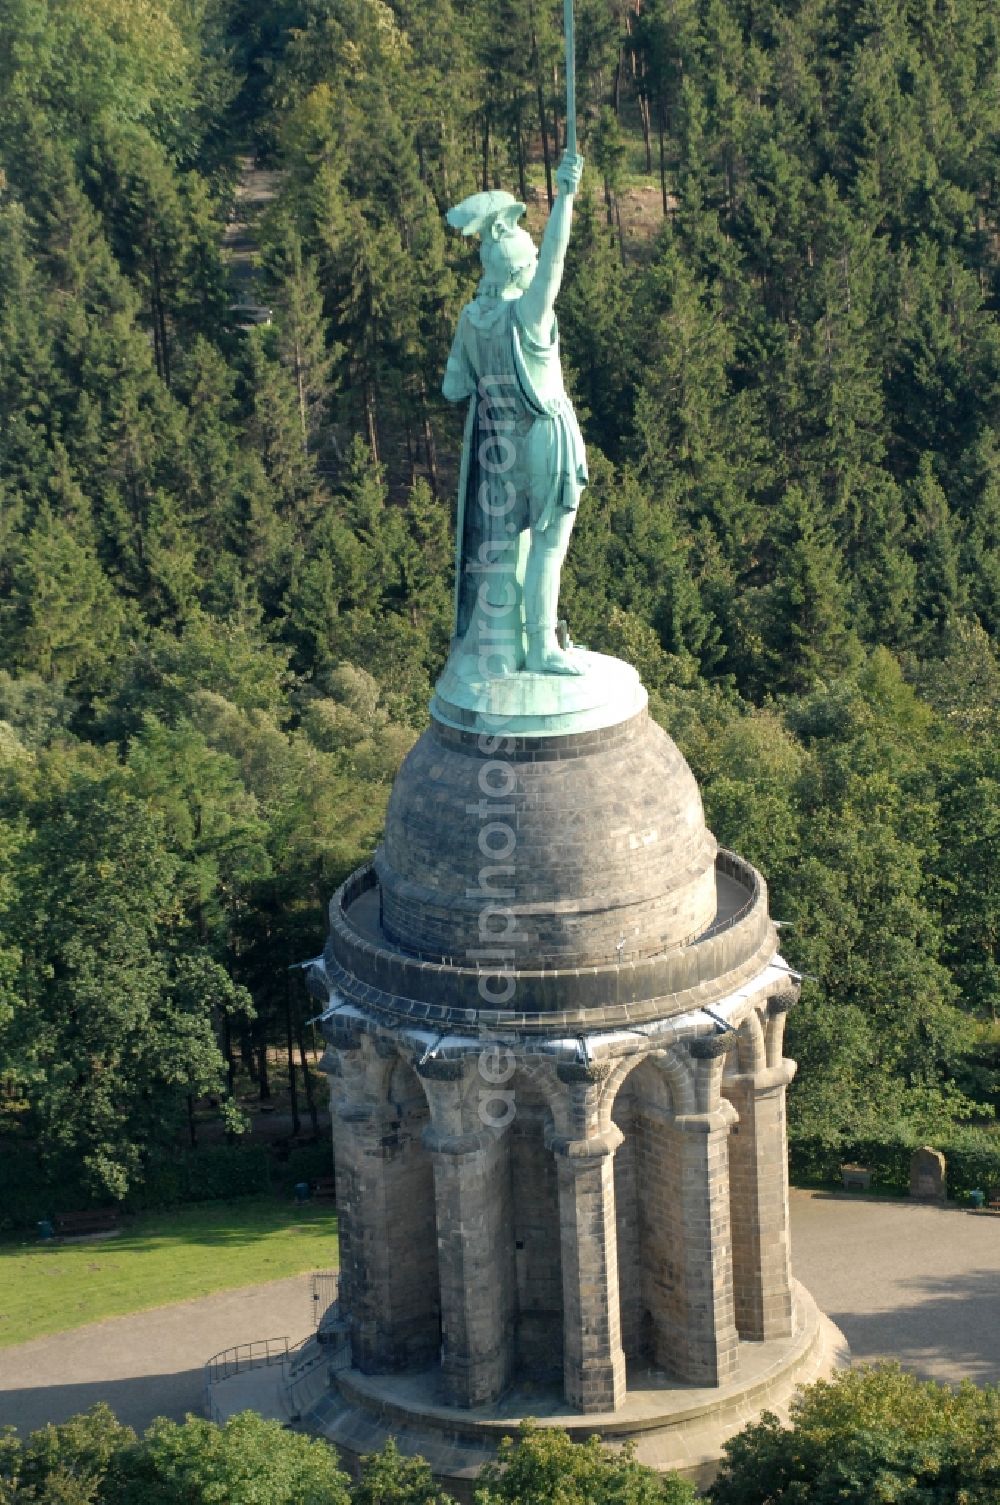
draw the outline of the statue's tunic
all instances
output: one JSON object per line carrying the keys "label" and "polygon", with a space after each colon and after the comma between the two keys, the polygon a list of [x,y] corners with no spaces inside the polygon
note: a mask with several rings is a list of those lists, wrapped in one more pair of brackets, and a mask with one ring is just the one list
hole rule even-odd
{"label": "statue's tunic", "polygon": [[522,531],[536,524],[549,504],[562,511],[575,511],[588,478],[584,442],[561,375],[557,324],[553,316],[551,339],[541,343],[524,328],[518,316],[518,299],[480,298],[463,308],[446,371],[443,392],[449,401],[469,400],[460,484],[456,600],[456,636],[464,636],[471,622],[484,567],[506,556],[511,571],[495,571],[486,591],[495,600],[510,599],[504,578],[523,577],[523,568],[515,568],[514,556],[524,557]]}

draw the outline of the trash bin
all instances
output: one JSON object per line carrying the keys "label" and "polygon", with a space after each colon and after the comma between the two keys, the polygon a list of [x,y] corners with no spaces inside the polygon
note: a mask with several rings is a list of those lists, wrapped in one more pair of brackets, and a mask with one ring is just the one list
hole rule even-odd
{"label": "trash bin", "polygon": [[311,1196],[311,1190],[309,1182],[300,1182],[295,1185],[294,1189],[295,1199],[298,1204],[302,1204],[308,1202]]}
{"label": "trash bin", "polygon": [[52,1221],[48,1219],[42,1219],[37,1224],[38,1234],[40,1239],[46,1241],[54,1239],[55,1235],[54,1227]]}
{"label": "trash bin", "polygon": [[983,1207],[985,1200],[985,1195],[983,1191],[979,1189],[974,1189],[969,1191],[969,1202],[974,1209],[979,1209]]}

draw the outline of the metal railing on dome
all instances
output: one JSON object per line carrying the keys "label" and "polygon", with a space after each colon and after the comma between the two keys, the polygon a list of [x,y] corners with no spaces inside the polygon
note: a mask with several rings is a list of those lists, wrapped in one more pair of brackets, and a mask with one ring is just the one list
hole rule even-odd
{"label": "metal railing on dome", "polygon": [[723,920],[712,924],[701,939],[710,939],[734,927],[753,911],[760,899],[760,885],[759,876],[751,865],[734,853],[726,849],[720,848],[716,857],[716,867],[726,875],[743,886],[750,882],[750,895],[743,905]]}

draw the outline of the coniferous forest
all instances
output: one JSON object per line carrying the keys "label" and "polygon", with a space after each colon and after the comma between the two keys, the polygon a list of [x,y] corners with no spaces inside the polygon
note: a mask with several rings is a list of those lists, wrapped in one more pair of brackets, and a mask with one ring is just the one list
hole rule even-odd
{"label": "coniferous forest", "polygon": [[[474,250],[444,226],[445,209],[476,188],[505,186],[529,202],[529,227],[542,229],[565,133],[560,4],[535,0],[0,0],[0,1131],[3,1143],[107,1200],[140,1188],[153,1158],[187,1141],[194,1104],[213,1097],[237,1134],[236,1075],[250,1070],[266,1092],[269,1044],[300,1050],[312,1004],[292,966],[320,949],[329,893],[375,843],[395,769],[420,730],[450,635],[453,509],[462,419],[438,395],[454,321],[479,276]],[[802,1174],[932,1140],[978,1169],[997,1162],[991,1120],[1000,1095],[1000,323],[1000,15],[990,0],[577,0],[580,131],[587,167],[559,314],[565,362],[588,444],[591,475],[563,579],[563,610],[578,641],[634,662],[702,786],[710,826],[766,873],[787,959],[807,976],[788,1036],[801,1073],[790,1099],[795,1163]],[[234,269],[232,228],[254,163],[271,187],[252,224],[253,291],[272,319],[252,326]]]}

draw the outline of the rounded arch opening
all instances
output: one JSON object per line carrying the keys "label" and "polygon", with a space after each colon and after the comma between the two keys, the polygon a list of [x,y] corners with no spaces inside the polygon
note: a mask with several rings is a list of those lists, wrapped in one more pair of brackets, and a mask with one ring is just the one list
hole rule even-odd
{"label": "rounded arch opening", "polygon": [[403,1367],[422,1368],[438,1359],[441,1341],[441,1322],[437,1224],[432,1160],[422,1136],[431,1119],[424,1087],[412,1066],[401,1057],[393,1061],[386,1090],[392,1112],[383,1146],[386,1159],[386,1196],[391,1208],[390,1221],[391,1254],[390,1295],[392,1321]]}
{"label": "rounded arch opening", "polygon": [[510,1083],[514,1113],[509,1127],[511,1175],[515,1194],[512,1200],[516,1310],[515,1366],[518,1377],[536,1383],[558,1383],[562,1379],[564,1332],[561,1239],[557,1167],[545,1139],[554,1122],[546,1090],[527,1072],[520,1068]]}
{"label": "rounded arch opening", "polygon": [[633,1374],[655,1367],[683,1379],[688,1362],[687,1337],[691,1291],[690,1229],[685,1224],[683,1132],[675,1120],[695,1111],[694,1083],[684,1059],[668,1052],[645,1057],[624,1077],[611,1107],[611,1117],[624,1136],[615,1158],[616,1216],[622,1343],[627,1363]]}

